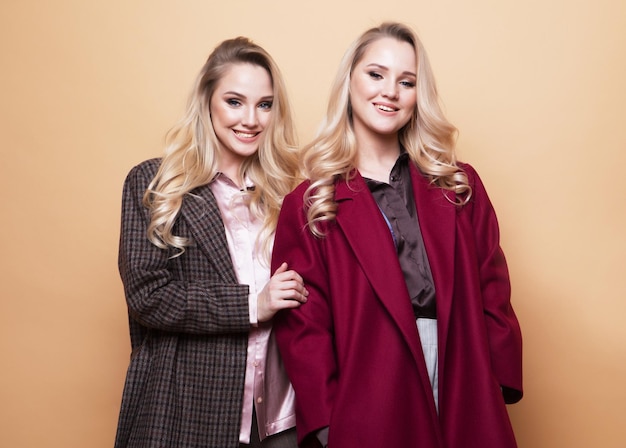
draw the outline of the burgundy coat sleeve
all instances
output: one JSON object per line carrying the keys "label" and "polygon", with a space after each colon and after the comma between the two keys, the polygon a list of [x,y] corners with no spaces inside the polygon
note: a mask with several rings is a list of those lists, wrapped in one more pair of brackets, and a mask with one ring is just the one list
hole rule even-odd
{"label": "burgundy coat sleeve", "polygon": [[328,280],[323,241],[314,237],[308,229],[302,199],[305,183],[285,198],[277,226],[272,257],[272,272],[283,262],[287,262],[290,269],[295,269],[305,280],[309,294],[307,303],[299,308],[281,312],[275,317],[274,326],[277,341],[282,354],[286,369],[298,397],[296,401],[298,420],[297,424],[298,438],[301,444],[305,438],[310,442],[315,440],[314,431],[329,425],[335,390],[337,366],[334,354],[331,309],[329,303]]}
{"label": "burgundy coat sleeve", "polygon": [[462,166],[468,175],[472,190],[472,198],[469,204],[476,247],[483,304],[493,371],[502,388],[506,403],[514,403],[522,399],[522,341],[520,327],[510,301],[511,291],[507,264],[499,242],[499,228],[495,212],[482,182],[475,170],[469,165]]}

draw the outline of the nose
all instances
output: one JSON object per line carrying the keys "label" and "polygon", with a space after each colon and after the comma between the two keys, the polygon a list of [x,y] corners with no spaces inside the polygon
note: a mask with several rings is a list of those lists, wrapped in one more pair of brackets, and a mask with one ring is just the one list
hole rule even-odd
{"label": "nose", "polygon": [[399,94],[399,91],[397,83],[396,84],[395,80],[387,80],[382,93],[383,96],[390,99],[397,99]]}
{"label": "nose", "polygon": [[257,126],[258,124],[258,118],[257,111],[256,107],[249,107],[245,112],[242,119],[242,125],[246,127],[253,128]]}

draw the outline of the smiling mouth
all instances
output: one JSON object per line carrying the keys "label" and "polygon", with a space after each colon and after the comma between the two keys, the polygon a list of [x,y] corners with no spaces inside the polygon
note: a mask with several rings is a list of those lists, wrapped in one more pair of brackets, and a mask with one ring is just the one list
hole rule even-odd
{"label": "smiling mouth", "polygon": [[375,107],[382,111],[387,112],[395,112],[399,110],[400,109],[395,108],[380,104],[375,104]]}
{"label": "smiling mouth", "polygon": [[260,133],[258,132],[251,133],[234,130],[232,131],[236,134],[235,135],[241,138],[248,138],[246,139],[252,138],[258,135]]}

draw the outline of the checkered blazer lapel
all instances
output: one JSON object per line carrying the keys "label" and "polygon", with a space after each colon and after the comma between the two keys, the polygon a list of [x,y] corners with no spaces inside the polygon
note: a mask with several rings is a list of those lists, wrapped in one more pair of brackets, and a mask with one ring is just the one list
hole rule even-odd
{"label": "checkered blazer lapel", "polygon": [[222,219],[216,200],[208,184],[192,190],[191,194],[186,195],[181,210],[181,215],[187,222],[193,234],[196,243],[214,265],[216,269],[227,283],[237,283],[236,277],[232,263]]}

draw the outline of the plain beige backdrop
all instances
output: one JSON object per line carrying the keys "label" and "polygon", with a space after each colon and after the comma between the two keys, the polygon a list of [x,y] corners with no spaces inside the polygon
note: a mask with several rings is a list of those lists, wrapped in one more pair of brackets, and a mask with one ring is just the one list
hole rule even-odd
{"label": "plain beige backdrop", "polygon": [[363,0],[302,2],[291,0],[188,1],[142,0],[0,0],[0,249],[0,447],[101,448],[112,447],[129,350],[125,304],[117,267],[121,186],[132,165],[161,153],[165,131],[180,117],[193,79],[210,51],[220,40],[237,35],[250,36],[272,53],[285,73],[303,143],[311,137],[325,109],[328,88],[343,51],[362,30],[388,19],[405,21],[418,31],[428,50],[448,116],[460,128],[459,155],[479,169],[498,213],[513,284],[513,301],[525,335],[525,399],[509,408],[520,448],[626,447],[626,174],[626,3],[622,0],[439,0]]}

